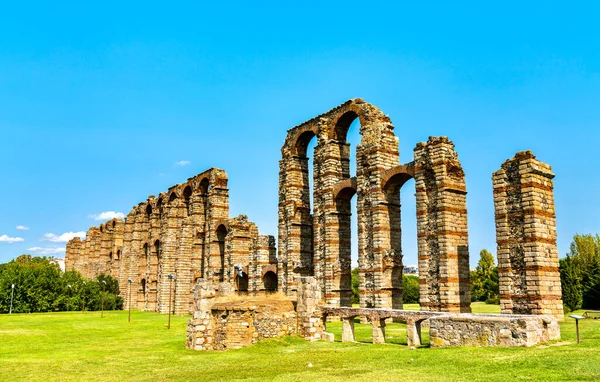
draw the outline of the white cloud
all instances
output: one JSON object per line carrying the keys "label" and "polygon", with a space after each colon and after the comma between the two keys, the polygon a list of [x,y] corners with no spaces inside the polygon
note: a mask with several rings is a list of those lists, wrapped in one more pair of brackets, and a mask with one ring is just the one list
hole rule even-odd
{"label": "white cloud", "polygon": [[88,216],[93,219],[99,221],[110,220],[115,218],[119,218],[122,219],[126,216],[124,214],[120,212],[110,211],[104,211],[106,212],[102,212],[99,214],[93,214]]}
{"label": "white cloud", "polygon": [[16,226],[16,229],[22,231],[30,230],[29,229],[29,227],[21,225]]}
{"label": "white cloud", "polygon": [[18,242],[23,242],[24,240],[23,238],[19,237],[10,237],[6,235],[1,235],[0,238],[0,242],[4,243],[8,243],[10,244]]}
{"label": "white cloud", "polygon": [[183,166],[190,165],[191,163],[191,162],[186,160],[182,160],[180,161],[175,163],[176,166]]}
{"label": "white cloud", "polygon": [[33,253],[41,255],[47,255],[64,253],[65,252],[65,248],[48,247],[32,247],[27,249],[27,251],[33,252]]}
{"label": "white cloud", "polygon": [[64,233],[61,235],[57,235],[52,233],[48,233],[44,234],[40,241],[47,241],[59,243],[65,243],[74,238],[75,237],[85,238],[86,234],[85,232],[81,231],[79,232],[68,232]]}

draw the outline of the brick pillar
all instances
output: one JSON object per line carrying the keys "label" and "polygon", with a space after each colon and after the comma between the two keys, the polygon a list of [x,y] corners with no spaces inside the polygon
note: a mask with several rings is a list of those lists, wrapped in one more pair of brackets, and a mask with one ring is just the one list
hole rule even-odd
{"label": "brick pillar", "polygon": [[415,162],[415,182],[416,189],[420,292],[420,304],[422,310],[457,312],[470,312],[470,279],[466,201],[466,189],[463,171],[452,142],[446,137],[430,137],[427,143],[419,143],[414,150]]}
{"label": "brick pillar", "polygon": [[351,276],[351,243],[350,200],[351,196],[337,198],[332,191],[340,181],[350,178],[349,167],[349,161],[350,145],[342,141],[330,140],[326,142],[324,141],[315,148],[314,193],[314,209],[313,213],[314,239],[314,274],[317,278],[326,303],[335,306],[351,306],[352,299]]}
{"label": "brick pillar", "polygon": [[560,320],[564,319],[560,278],[558,253],[556,245],[556,225],[553,189],[553,174],[550,166],[541,162],[529,150],[517,154],[502,165],[500,170],[493,174],[494,199],[495,211],[501,311],[506,314],[536,314],[553,315]]}
{"label": "brick pillar", "polygon": [[384,172],[399,165],[398,139],[393,132],[394,127],[386,116],[381,116],[379,120],[361,120],[361,142],[357,148],[357,190],[359,283],[360,305],[364,308],[402,308],[402,259],[401,250],[398,246],[399,242],[394,242],[390,222],[390,214],[399,216],[399,203],[390,205],[382,184],[382,176]]}
{"label": "brick pillar", "polygon": [[320,288],[315,277],[297,277],[297,305],[298,335],[309,341],[313,341],[321,339],[324,330],[322,314],[319,304],[321,300],[321,293]]}
{"label": "brick pillar", "polygon": [[310,193],[308,175],[308,157],[304,155],[297,155],[290,153],[280,161],[279,190],[279,265],[278,286],[279,290],[289,295],[293,295],[296,290],[295,273],[306,276],[313,274],[313,222],[310,204]]}

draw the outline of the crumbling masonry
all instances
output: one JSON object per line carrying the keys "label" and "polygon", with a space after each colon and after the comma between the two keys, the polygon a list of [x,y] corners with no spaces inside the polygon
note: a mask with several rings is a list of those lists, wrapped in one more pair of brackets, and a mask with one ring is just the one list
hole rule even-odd
{"label": "crumbling masonry", "polygon": [[[402,309],[402,259],[400,190],[409,179],[414,179],[416,197],[418,254],[421,310],[429,312],[470,313],[470,279],[465,175],[452,142],[446,137],[433,137],[415,146],[413,160],[404,164],[400,163],[398,143],[391,120],[376,107],[359,99],[353,99],[289,130],[281,151],[279,179],[278,232],[278,253],[272,236],[258,235],[258,228],[244,216],[229,219],[227,176],[223,170],[211,169],[134,207],[125,220],[113,220],[89,230],[85,240],[74,239],[67,244],[66,266],[91,277],[105,271],[118,278],[124,299],[132,291],[134,308],[166,313],[171,303],[176,313],[191,313],[193,309],[193,288],[200,281],[215,288],[229,283],[239,292],[261,293],[276,290],[299,300],[297,277],[310,277],[325,307],[351,307],[351,198],[357,197],[359,292],[361,309]],[[527,151],[504,163],[493,177],[502,311],[511,314],[548,314],[563,319],[558,263],[551,169]],[[351,124],[359,119],[361,140],[356,149],[356,176],[350,173],[350,144],[345,140]],[[313,193],[309,183],[309,154],[313,154]],[[313,153],[306,152],[313,137],[318,141]],[[404,317],[397,312],[387,318]],[[173,292],[173,301],[168,301],[169,292]],[[168,274],[176,276],[171,284]]]}
{"label": "crumbling masonry", "polygon": [[[279,290],[291,295],[295,293],[294,275],[314,275],[319,281],[325,302],[337,306],[351,306],[351,252],[350,199],[357,194],[359,286],[361,308],[402,308],[402,265],[400,189],[408,179],[415,178],[417,199],[419,263],[422,309],[461,312],[470,312],[470,279],[464,174],[453,145],[446,137],[432,139],[415,147],[415,161],[404,165],[400,164],[397,138],[391,120],[377,108],[359,99],[354,99],[289,130],[282,152],[279,180]],[[345,141],[350,124],[359,118],[361,141],[356,150],[356,178],[350,175],[350,145]],[[318,141],[314,151],[314,193],[312,201],[309,188],[307,146],[315,135]]]}
{"label": "crumbling masonry", "polygon": [[553,190],[553,174],[550,166],[541,162],[529,151],[516,153],[514,158],[506,161],[500,170],[493,174],[495,214],[497,234],[497,249],[501,311],[506,314],[545,314],[563,318],[563,310],[558,254],[556,244],[556,225]]}
{"label": "crumbling masonry", "polygon": [[[66,258],[66,268],[79,270],[86,277],[93,277],[101,273],[107,273],[118,278],[122,296],[129,305],[129,287],[132,294],[132,308],[167,313],[169,308],[168,297],[172,296],[171,305],[175,313],[193,313],[193,287],[200,280],[209,280],[217,284],[222,282],[231,283],[241,292],[254,292],[275,291],[277,287],[275,242],[272,236],[259,235],[257,227],[243,215],[230,219],[226,172],[218,169],[210,169],[162,193],[158,197],[152,196],[132,209],[124,221],[115,219],[89,229],[85,241],[76,238],[67,243]],[[174,276],[173,282],[168,277],[169,273]],[[128,279],[133,280],[129,286]]]}

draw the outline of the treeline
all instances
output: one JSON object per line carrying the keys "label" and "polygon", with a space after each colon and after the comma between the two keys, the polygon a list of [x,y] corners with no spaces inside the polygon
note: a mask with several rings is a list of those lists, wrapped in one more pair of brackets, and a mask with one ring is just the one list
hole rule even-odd
{"label": "treeline", "polygon": [[560,260],[560,271],[563,299],[563,303],[566,311],[572,311],[583,308],[588,309],[600,309],[600,235],[582,235],[576,234],[570,246],[570,250],[566,257]]}
{"label": "treeline", "polygon": [[119,295],[118,281],[109,275],[100,275],[94,280],[85,279],[76,271],[61,272],[59,266],[51,262],[45,257],[33,257],[29,255],[23,255],[8,263],[0,264],[0,313],[8,313],[10,309],[12,288],[14,284],[14,293],[12,307],[12,313],[25,313],[81,310],[85,304],[85,310],[101,310],[102,295],[104,295],[104,310],[118,310],[123,308],[123,300]]}

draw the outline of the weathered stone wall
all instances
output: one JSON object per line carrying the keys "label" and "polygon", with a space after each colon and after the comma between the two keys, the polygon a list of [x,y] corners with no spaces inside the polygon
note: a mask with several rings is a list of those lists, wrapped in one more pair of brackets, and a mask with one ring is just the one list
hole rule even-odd
{"label": "weathered stone wall", "polygon": [[430,137],[427,143],[419,143],[415,149],[415,178],[417,209],[417,227],[419,255],[420,305],[423,310],[458,312],[470,312],[470,278],[465,180],[463,171],[454,148],[454,144],[445,137]]}
{"label": "weathered stone wall", "polygon": [[250,297],[246,299],[231,299],[227,294],[216,296],[213,284],[206,282],[201,282],[195,288],[196,306],[194,317],[188,321],[187,338],[186,346],[191,349],[198,350],[224,350],[238,348],[251,345],[263,339],[287,336],[297,333],[297,316],[292,302],[288,300]]}
{"label": "weathered stone wall", "polygon": [[481,346],[528,347],[560,339],[560,327],[556,318],[552,316],[485,315],[460,314],[430,318],[430,346],[434,347],[455,346]]}
{"label": "weathered stone wall", "polygon": [[[289,130],[282,152],[279,180],[279,290],[290,295],[296,294],[294,277],[316,275],[324,299],[327,303],[343,306],[351,306],[351,252],[350,199],[357,193],[358,243],[361,305],[378,307],[400,307],[402,303],[402,257],[400,243],[400,216],[399,187],[391,198],[383,183],[383,172],[399,166],[398,140],[393,133],[394,127],[389,118],[378,109],[360,99],[354,99]],[[357,149],[357,177],[350,177],[350,147],[345,138],[353,120],[360,119],[362,140]],[[318,141],[314,153],[314,193],[312,201],[309,188],[307,148],[311,139],[316,136]]]}
{"label": "weathered stone wall", "polygon": [[[171,188],[157,197],[152,196],[132,209],[124,221],[116,219],[90,229],[85,240],[74,239],[67,244],[65,267],[81,271],[85,277],[92,278],[101,273],[108,273],[119,280],[122,295],[128,308],[131,300],[132,308],[167,313],[170,304],[174,313],[193,313],[193,286],[200,280],[209,280],[216,285],[220,282],[227,282],[235,285],[237,290],[258,293],[266,291],[263,276],[267,276],[267,285],[272,291],[273,277],[276,281],[277,267],[273,237],[260,235],[256,226],[244,214],[236,218],[229,218],[229,205],[227,183],[227,176],[223,170],[211,169]],[[234,265],[240,265],[243,273],[240,278],[234,269]],[[172,281],[169,274],[175,276]]]}
{"label": "weathered stone wall", "polygon": [[493,174],[494,197],[501,310],[506,314],[538,314],[553,315],[560,320],[564,320],[558,254],[556,243],[556,226],[553,189],[553,174],[550,166],[541,162],[529,151],[518,153],[502,165],[501,169]]}
{"label": "weathered stone wall", "polygon": [[[422,301],[424,309],[458,312],[470,312],[470,282],[465,181],[463,172],[452,142],[445,137],[433,138],[415,147],[414,162],[401,166],[399,162],[398,142],[391,120],[378,109],[360,99],[354,99],[289,130],[282,151],[279,180],[279,290],[289,295],[296,294],[294,276],[314,275],[318,281],[325,303],[337,306],[351,306],[351,198],[357,194],[359,288],[361,308],[402,308],[402,256],[400,188],[414,176],[416,185]],[[349,127],[357,117],[360,121],[361,143],[356,147],[357,177],[351,177],[349,158],[351,148],[345,140]],[[314,152],[314,190],[312,200],[309,189],[307,148],[314,137],[318,139]]]}

